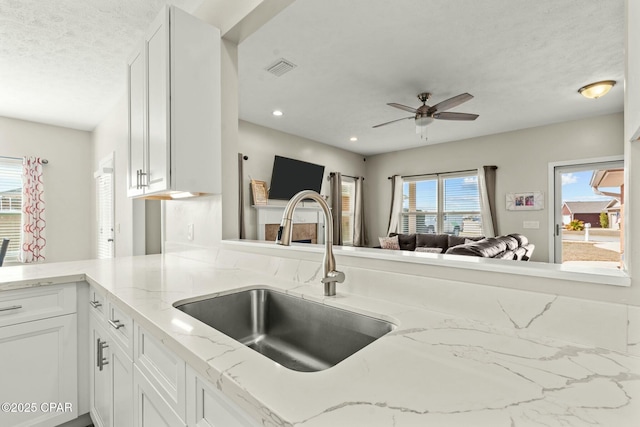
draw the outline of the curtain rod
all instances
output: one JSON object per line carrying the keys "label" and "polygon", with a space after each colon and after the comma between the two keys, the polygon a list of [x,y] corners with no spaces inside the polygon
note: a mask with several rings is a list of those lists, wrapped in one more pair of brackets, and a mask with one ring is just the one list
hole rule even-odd
{"label": "curtain rod", "polygon": [[[476,169],[469,169],[467,170],[462,170],[446,172],[436,173],[426,173],[420,174],[406,175],[402,175],[401,178],[406,178],[423,176],[434,175],[438,176],[441,175],[458,173],[469,172],[473,172],[478,170]],[[497,166],[488,166],[493,169],[497,169]],[[388,177],[389,181],[393,177]]]}
{"label": "curtain rod", "polygon": [[[19,157],[1,156],[0,157],[1,158],[17,160],[21,160],[23,159]],[[47,159],[41,159],[41,160],[43,164],[47,164],[49,163]]]}
{"label": "curtain rod", "polygon": [[[366,178],[362,177],[358,177],[344,174],[341,174],[341,175],[346,177],[355,179],[362,178],[363,180]],[[334,175],[337,173],[333,172],[330,172],[330,177],[336,176]]]}

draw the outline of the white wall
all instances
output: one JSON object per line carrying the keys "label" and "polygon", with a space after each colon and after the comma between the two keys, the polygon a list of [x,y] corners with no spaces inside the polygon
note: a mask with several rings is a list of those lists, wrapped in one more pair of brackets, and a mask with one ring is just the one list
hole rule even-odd
{"label": "white wall", "polygon": [[[340,172],[347,175],[356,176],[365,176],[365,163],[362,156],[354,153],[308,139],[285,133],[244,121],[240,121],[238,151],[249,157],[244,163],[244,178],[243,183],[246,238],[255,240],[257,236],[256,223],[256,211],[250,205],[251,201],[250,178],[270,183],[273,165],[274,154],[326,166],[322,183],[321,194],[326,195],[330,194],[328,177],[330,172]],[[274,204],[285,204],[285,201],[269,201]]]}
{"label": "white wall", "polygon": [[91,178],[91,137],[89,132],[7,118],[0,117],[0,155],[11,157],[36,156],[47,159],[49,163],[44,168],[46,231],[46,262],[54,262],[87,259],[92,257],[90,234],[93,222],[91,196],[94,184]]}
{"label": "white wall", "polygon": [[[536,245],[533,260],[548,262],[548,246],[550,234],[548,220],[549,201],[545,199],[545,209],[538,211],[507,211],[505,205],[506,194],[516,192],[542,191],[548,200],[548,163],[557,161],[583,159],[623,154],[623,114],[609,115],[486,136],[465,140],[434,145],[393,153],[378,155],[367,158],[366,182],[369,241],[375,242],[379,236],[384,236],[387,230],[391,193],[390,181],[386,178],[395,174],[405,175],[474,169],[484,165],[498,165],[496,190],[498,230],[499,234],[523,233]],[[539,221],[540,229],[523,229],[523,221]]]}
{"label": "white wall", "polygon": [[[128,123],[126,97],[123,96],[121,100],[110,113],[96,128],[92,133],[92,144],[93,148],[92,171],[97,169],[100,160],[111,153],[115,153],[114,157],[115,219],[115,256],[128,256],[136,254],[140,254],[140,250],[134,252],[134,223],[138,223],[141,216],[144,216],[144,201],[136,201],[136,206],[131,199],[127,198],[128,138]],[[96,248],[95,241],[97,223],[94,219],[91,235],[94,257]],[[97,218],[94,201],[92,205],[93,219]],[[138,227],[138,234],[145,229]],[[92,194],[92,199],[95,201],[95,190]],[[134,222],[134,215],[138,215],[138,220]]]}
{"label": "white wall", "polygon": [[626,0],[626,24],[627,28],[626,47],[625,98],[624,130],[625,152],[625,225],[626,229],[625,240],[625,256],[627,261],[632,260],[633,264],[628,267],[632,278],[633,305],[640,305],[640,225],[638,221],[640,217],[640,141],[629,141],[640,125],[640,3],[636,0]]}

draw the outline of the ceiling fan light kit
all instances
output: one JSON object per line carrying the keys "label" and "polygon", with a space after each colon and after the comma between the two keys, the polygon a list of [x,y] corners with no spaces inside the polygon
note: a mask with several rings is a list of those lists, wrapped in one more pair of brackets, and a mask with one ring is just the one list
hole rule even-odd
{"label": "ceiling fan light kit", "polygon": [[612,80],[601,81],[592,83],[584,86],[579,89],[578,92],[585,97],[591,99],[596,99],[601,97],[607,94],[616,83],[616,81]]}
{"label": "ceiling fan light kit", "polygon": [[387,105],[412,113],[411,116],[372,126],[376,128],[387,125],[401,120],[414,119],[416,127],[416,133],[426,140],[426,129],[435,119],[462,121],[470,121],[475,120],[478,116],[477,114],[446,112],[446,111],[472,99],[472,94],[464,93],[448,99],[433,106],[429,106],[425,103],[431,98],[431,94],[427,92],[418,94],[418,99],[424,104],[416,109],[405,105],[394,103],[388,103]]}

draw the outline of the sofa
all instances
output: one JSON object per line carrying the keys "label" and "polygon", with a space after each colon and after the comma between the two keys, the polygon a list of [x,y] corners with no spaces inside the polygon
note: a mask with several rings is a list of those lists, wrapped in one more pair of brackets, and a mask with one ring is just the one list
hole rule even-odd
{"label": "sofa", "polygon": [[501,236],[487,238],[480,236],[473,237],[444,234],[428,234],[424,233],[406,234],[390,233],[389,238],[397,237],[398,244],[397,249],[411,251],[449,254],[499,259],[529,261],[535,248],[534,244],[529,242],[526,236],[517,233]]}

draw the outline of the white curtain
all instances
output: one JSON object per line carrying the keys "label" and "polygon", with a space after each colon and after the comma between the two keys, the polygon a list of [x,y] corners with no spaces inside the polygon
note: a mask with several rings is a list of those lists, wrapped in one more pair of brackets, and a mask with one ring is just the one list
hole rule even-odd
{"label": "white curtain", "polygon": [[45,229],[46,225],[42,159],[35,157],[23,157],[23,168],[22,223],[22,236],[19,260],[24,263],[40,262],[45,260],[45,248],[46,244]]}
{"label": "white curtain", "polygon": [[495,237],[497,230],[495,214],[495,184],[496,166],[483,166],[478,169],[478,181],[480,196],[480,203],[483,235],[486,237]]}
{"label": "white curtain", "polygon": [[354,225],[353,246],[363,247],[368,245],[365,223],[364,212],[363,189],[363,185],[364,177],[355,177],[355,189],[354,212]]}
{"label": "white curtain", "polygon": [[400,214],[402,210],[403,196],[403,181],[402,176],[398,175],[394,175],[391,180],[392,184],[392,194],[390,214],[389,222],[389,226],[387,234],[393,233],[398,231],[400,224]]}

